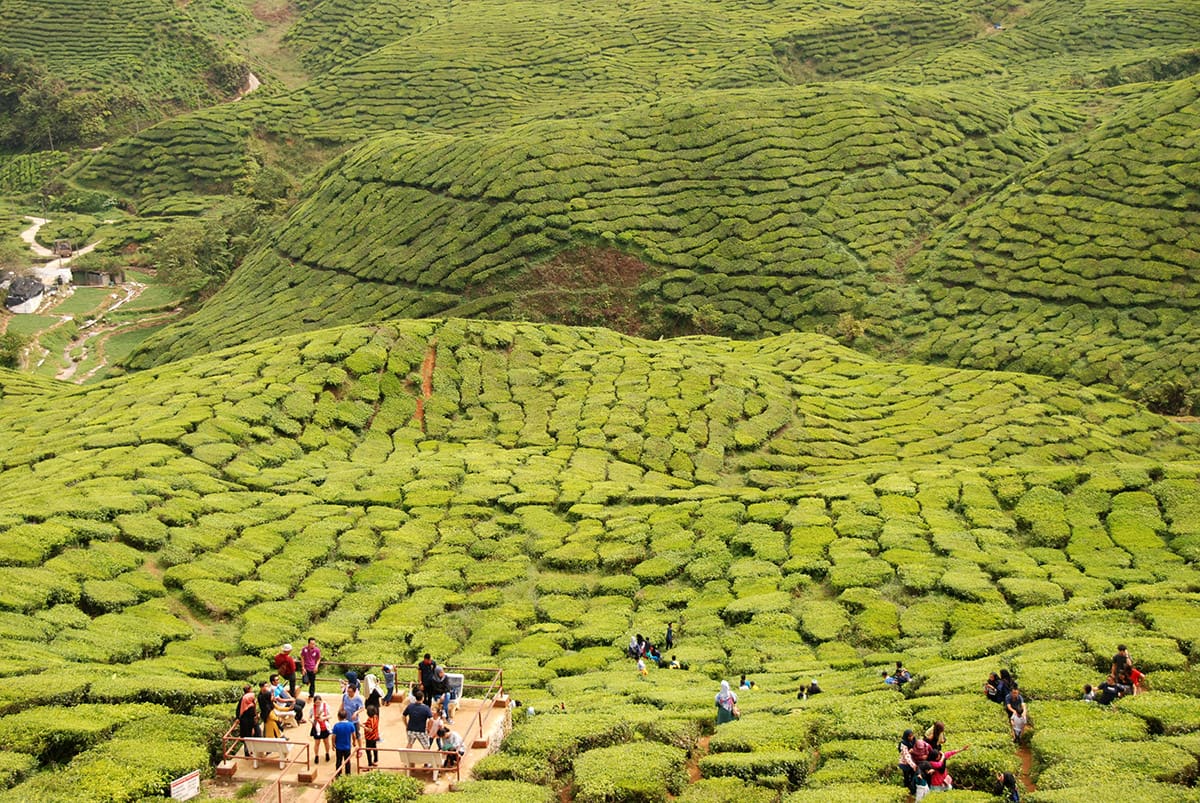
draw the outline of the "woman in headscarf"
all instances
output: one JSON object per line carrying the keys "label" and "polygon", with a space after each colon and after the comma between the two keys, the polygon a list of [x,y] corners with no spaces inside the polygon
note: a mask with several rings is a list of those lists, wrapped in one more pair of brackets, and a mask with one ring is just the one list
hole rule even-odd
{"label": "woman in headscarf", "polygon": [[[237,717],[239,725],[239,736],[246,737],[253,737],[262,735],[258,732],[257,709],[257,703],[256,696],[251,685],[247,684],[243,688],[244,693],[238,705]],[[249,747],[245,746],[246,756],[250,755]]]}
{"label": "woman in headscarf", "polygon": [[727,722],[731,721],[737,718],[737,697],[735,693],[731,691],[728,681],[722,680],[719,693],[715,697],[715,704],[717,708],[717,714],[716,721],[718,725]]}

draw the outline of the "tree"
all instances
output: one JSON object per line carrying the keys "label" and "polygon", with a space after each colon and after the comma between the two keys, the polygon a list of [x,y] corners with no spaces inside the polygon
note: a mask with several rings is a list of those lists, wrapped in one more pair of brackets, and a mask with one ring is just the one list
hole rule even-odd
{"label": "tree", "polygon": [[20,368],[22,352],[26,344],[26,339],[20,335],[12,332],[6,332],[0,336],[0,367],[15,369]]}

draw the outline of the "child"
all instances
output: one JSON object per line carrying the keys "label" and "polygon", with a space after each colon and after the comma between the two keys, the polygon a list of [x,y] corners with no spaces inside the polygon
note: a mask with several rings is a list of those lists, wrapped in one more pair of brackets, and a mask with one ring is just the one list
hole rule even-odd
{"label": "child", "polygon": [[431,742],[436,740],[439,732],[444,728],[443,713],[443,707],[441,701],[435,701],[432,707],[432,715],[428,720],[426,724],[426,734],[429,738]]}
{"label": "child", "polygon": [[332,727],[336,759],[335,776],[342,773],[351,774],[350,758],[353,742],[356,732],[355,725],[347,720],[346,712],[339,710],[338,715],[338,722]]}
{"label": "child", "polygon": [[325,759],[327,763],[331,760],[329,739],[331,731],[330,714],[328,705],[319,694],[313,697],[313,708],[312,712],[313,722],[310,733],[314,741],[314,763],[319,763],[320,759],[319,752],[322,745],[324,746]]}
{"label": "child", "polygon": [[368,766],[378,766],[378,753],[377,746],[380,739],[379,734],[379,708],[374,705],[368,705],[365,710],[367,717],[364,727],[364,737],[367,750]]}
{"label": "child", "polygon": [[649,674],[647,668],[644,657],[639,657],[637,661],[637,671],[641,680],[645,680]]}
{"label": "child", "polygon": [[396,673],[393,665],[383,665],[382,669],[385,685],[385,695],[382,700],[383,706],[389,706],[395,691]]}

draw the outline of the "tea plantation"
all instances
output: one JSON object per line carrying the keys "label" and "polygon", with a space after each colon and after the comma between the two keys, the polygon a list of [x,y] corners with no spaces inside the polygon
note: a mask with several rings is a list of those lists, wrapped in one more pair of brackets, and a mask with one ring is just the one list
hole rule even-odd
{"label": "tea plantation", "polygon": [[[312,175],[284,224],[267,232],[241,272],[200,314],[146,341],[129,365],[140,368],[269,335],[400,316],[458,315],[614,326],[641,336],[711,333],[750,338],[799,330],[830,332],[878,354],[967,367],[1026,371],[1109,385],[1166,413],[1200,412],[1193,309],[1200,201],[1196,139],[1200,19],[1184,0],[1044,2],[1012,7],[979,2],[836,5],[799,0],[781,4],[702,2],[533,5],[505,0],[458,4],[341,0],[300,8],[285,38],[313,75],[308,84],[173,119],[74,162],[63,175],[72,182],[170,210],[172,197],[233,193],[267,166]],[[635,266],[598,289],[572,268],[584,248]]]}
{"label": "tea plantation", "polygon": [[[501,790],[572,786],[575,800],[778,800],[901,800],[893,743],[904,728],[945,721],[954,745],[973,744],[954,764],[961,786],[984,789],[995,771],[1020,769],[1003,717],[978,691],[988,672],[1006,666],[1020,679],[1035,721],[1031,800],[1078,800],[1102,786],[1134,800],[1193,800],[1200,750],[1200,678],[1195,665],[1200,623],[1200,437],[1114,396],[1031,376],[906,365],[867,358],[820,336],[791,334],[748,343],[704,336],[651,343],[599,329],[429,319],[336,328],[213,353],[81,389],[0,372],[0,482],[5,499],[0,515],[0,728],[7,800],[137,800],[209,758],[244,679],[259,676],[279,643],[313,635],[337,660],[411,660],[427,650],[452,665],[503,665],[511,692],[534,711],[475,773]],[[1077,701],[1083,684],[1101,679],[1118,641],[1128,645],[1153,690],[1105,709]],[[673,621],[681,670],[654,669],[641,680],[622,648],[635,631],[657,639]],[[742,719],[714,730],[716,681],[744,673],[759,685],[741,696]],[[879,671],[902,659],[918,676],[903,694],[879,682]],[[795,694],[815,676],[826,692],[805,701]],[[149,730],[162,749],[141,749]]]}

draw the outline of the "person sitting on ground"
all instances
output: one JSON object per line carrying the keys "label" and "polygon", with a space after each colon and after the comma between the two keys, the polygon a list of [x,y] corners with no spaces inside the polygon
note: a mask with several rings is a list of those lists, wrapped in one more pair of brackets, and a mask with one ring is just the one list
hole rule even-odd
{"label": "person sitting on ground", "polygon": [[741,689],[750,690],[755,688],[755,684],[752,680],[748,680],[745,674],[742,674],[740,679],[739,688]]}
{"label": "person sitting on ground", "polygon": [[888,685],[897,685],[897,682],[895,678],[889,674],[887,670],[881,670],[881,676],[882,682]]}
{"label": "person sitting on ground", "polygon": [[994,790],[994,794],[1002,798],[1005,803],[1020,803],[1020,797],[1017,785],[1016,777],[1010,772],[998,772],[996,776],[996,784]]}
{"label": "person sitting on ground", "polygon": [[1003,704],[1004,700],[1004,694],[1002,690],[1000,678],[996,672],[991,672],[987,680],[984,685],[984,691],[986,698],[990,701]]}
{"label": "person sitting on ground", "polygon": [[444,767],[455,767],[460,763],[461,757],[465,754],[466,749],[461,736],[444,726],[437,731],[437,749],[453,755],[445,755]]}
{"label": "person sitting on ground", "polygon": [[662,661],[662,657],[659,649],[655,646],[651,645],[647,653],[648,657],[655,662],[656,666],[661,667]]}
{"label": "person sitting on ground", "polygon": [[629,644],[627,648],[627,653],[628,657],[635,659],[638,657],[638,651],[639,647],[637,637],[636,635],[631,635]]}
{"label": "person sitting on ground", "polygon": [[911,673],[905,668],[903,666],[901,661],[897,661],[893,676],[895,679],[896,684],[901,686],[912,679]]}
{"label": "person sitting on ground", "polygon": [[1002,696],[1000,702],[1001,705],[1007,697],[1011,688],[1016,685],[1016,678],[1006,669],[1001,669],[999,673],[1000,684],[998,688]]}
{"label": "person sitting on ground", "polygon": [[816,678],[812,678],[808,686],[804,691],[804,698],[806,699],[822,692],[820,687]]}
{"label": "person sitting on ground", "polygon": [[1012,686],[1005,704],[1005,709],[1008,714],[1014,742],[1020,742],[1028,721],[1026,704],[1017,686]]}
{"label": "person sitting on ground", "polygon": [[1083,693],[1082,700],[1086,702],[1094,702],[1096,698],[1096,693],[1091,684],[1085,684],[1083,688]]}
{"label": "person sitting on ground", "polygon": [[407,736],[407,748],[411,748],[414,741],[420,742],[421,747],[428,749],[431,744],[425,728],[429,720],[433,715],[431,710],[424,702],[424,693],[418,689],[414,694],[415,702],[405,708],[402,715],[406,726]]}
{"label": "person sitting on ground", "polygon": [[676,656],[672,654],[671,659],[669,666],[669,669],[680,669],[681,665]]}

